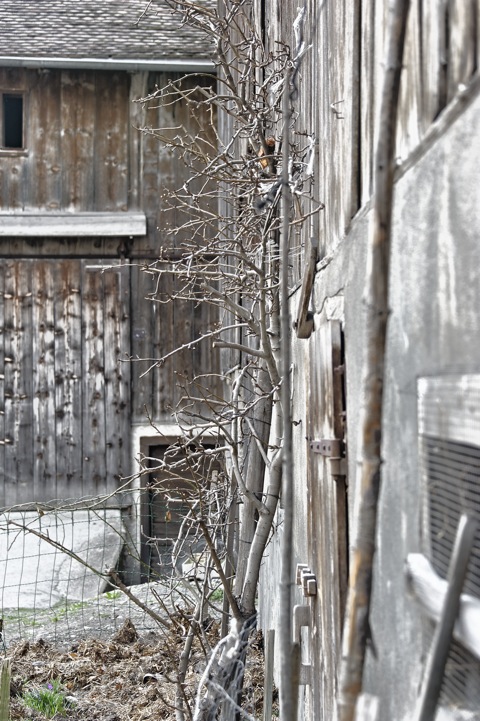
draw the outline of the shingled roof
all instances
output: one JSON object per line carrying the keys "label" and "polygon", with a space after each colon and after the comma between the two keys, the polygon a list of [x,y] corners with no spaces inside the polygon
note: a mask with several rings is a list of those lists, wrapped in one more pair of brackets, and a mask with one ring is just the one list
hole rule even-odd
{"label": "shingled roof", "polygon": [[[176,59],[195,60],[210,58],[210,47],[206,36],[197,29],[181,23],[181,14],[172,10],[166,0],[0,0],[0,53],[3,58],[11,58],[11,64],[30,58],[83,60],[92,59],[108,61],[131,61],[172,60]],[[203,0],[212,6],[211,0]]]}

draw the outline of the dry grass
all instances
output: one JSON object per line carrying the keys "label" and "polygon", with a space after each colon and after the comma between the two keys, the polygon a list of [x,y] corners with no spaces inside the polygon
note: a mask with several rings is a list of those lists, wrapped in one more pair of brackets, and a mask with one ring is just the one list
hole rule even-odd
{"label": "dry grass", "polygon": [[[90,639],[71,644],[68,649],[60,649],[40,639],[34,643],[21,642],[9,648],[9,655],[12,659],[12,684],[11,719],[43,718],[41,714],[25,707],[21,695],[32,688],[46,686],[54,680],[58,681],[74,701],[74,706],[67,716],[71,720],[136,721],[175,719],[175,673],[184,643],[182,626],[173,620],[167,632],[150,632],[140,638],[131,621],[127,620],[122,628],[109,640]],[[246,671],[244,703],[249,712],[259,718],[261,714],[263,702],[263,642],[261,633],[252,633]],[[215,646],[219,637],[219,625],[215,621],[195,643],[185,686],[186,698],[193,702],[198,681],[205,664],[206,645]]]}

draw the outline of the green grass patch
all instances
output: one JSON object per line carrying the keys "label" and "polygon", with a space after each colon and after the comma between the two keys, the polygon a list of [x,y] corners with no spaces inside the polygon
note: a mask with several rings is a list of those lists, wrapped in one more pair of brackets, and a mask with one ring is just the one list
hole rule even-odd
{"label": "green grass patch", "polygon": [[104,593],[104,596],[109,600],[113,600],[117,599],[121,597],[122,593],[120,590],[112,590]]}
{"label": "green grass patch", "polygon": [[37,686],[24,692],[22,698],[24,704],[29,708],[37,711],[41,713],[47,718],[52,718],[57,714],[65,716],[72,707],[71,702],[66,699],[66,695],[61,683],[55,680],[45,686]]}
{"label": "green grass patch", "polygon": [[212,592],[209,597],[209,601],[210,600],[214,602],[218,602],[223,600],[224,592],[222,588],[218,588]]}

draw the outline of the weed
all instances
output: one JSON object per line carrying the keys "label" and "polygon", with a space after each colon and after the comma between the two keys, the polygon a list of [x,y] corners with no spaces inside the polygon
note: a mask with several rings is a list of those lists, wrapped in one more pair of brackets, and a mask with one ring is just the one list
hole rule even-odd
{"label": "weed", "polygon": [[82,609],[88,605],[87,602],[83,602],[74,602],[69,604],[63,605],[64,601],[61,605],[56,607],[54,616],[50,619],[54,622],[59,622],[68,615]]}
{"label": "weed", "polygon": [[71,707],[71,702],[66,699],[65,693],[59,681],[54,680],[45,687],[36,687],[32,690],[24,692],[22,699],[25,705],[29,708],[39,711],[47,718],[51,718],[57,714],[65,715]]}
{"label": "weed", "polygon": [[222,588],[218,588],[212,592],[209,597],[209,601],[210,600],[214,602],[223,600],[224,593]]}
{"label": "weed", "polygon": [[113,591],[108,591],[104,593],[104,595],[107,599],[112,600],[119,598],[122,594],[121,591],[117,590],[111,590]]}

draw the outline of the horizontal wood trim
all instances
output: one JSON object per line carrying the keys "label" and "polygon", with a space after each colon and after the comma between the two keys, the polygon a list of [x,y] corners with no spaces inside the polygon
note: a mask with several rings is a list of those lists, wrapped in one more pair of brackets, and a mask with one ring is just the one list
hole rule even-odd
{"label": "horizontal wood trim", "polygon": [[465,375],[454,375],[423,377],[418,379],[417,389],[418,393],[418,428],[420,435],[445,439],[476,446],[480,445],[479,433],[480,423],[480,374],[467,374]]}
{"label": "horizontal wood trim", "polygon": [[95,212],[71,213],[25,213],[0,213],[0,237],[86,237],[97,236],[108,237],[131,236],[145,236],[147,231],[146,216],[142,213],[117,213]]}

